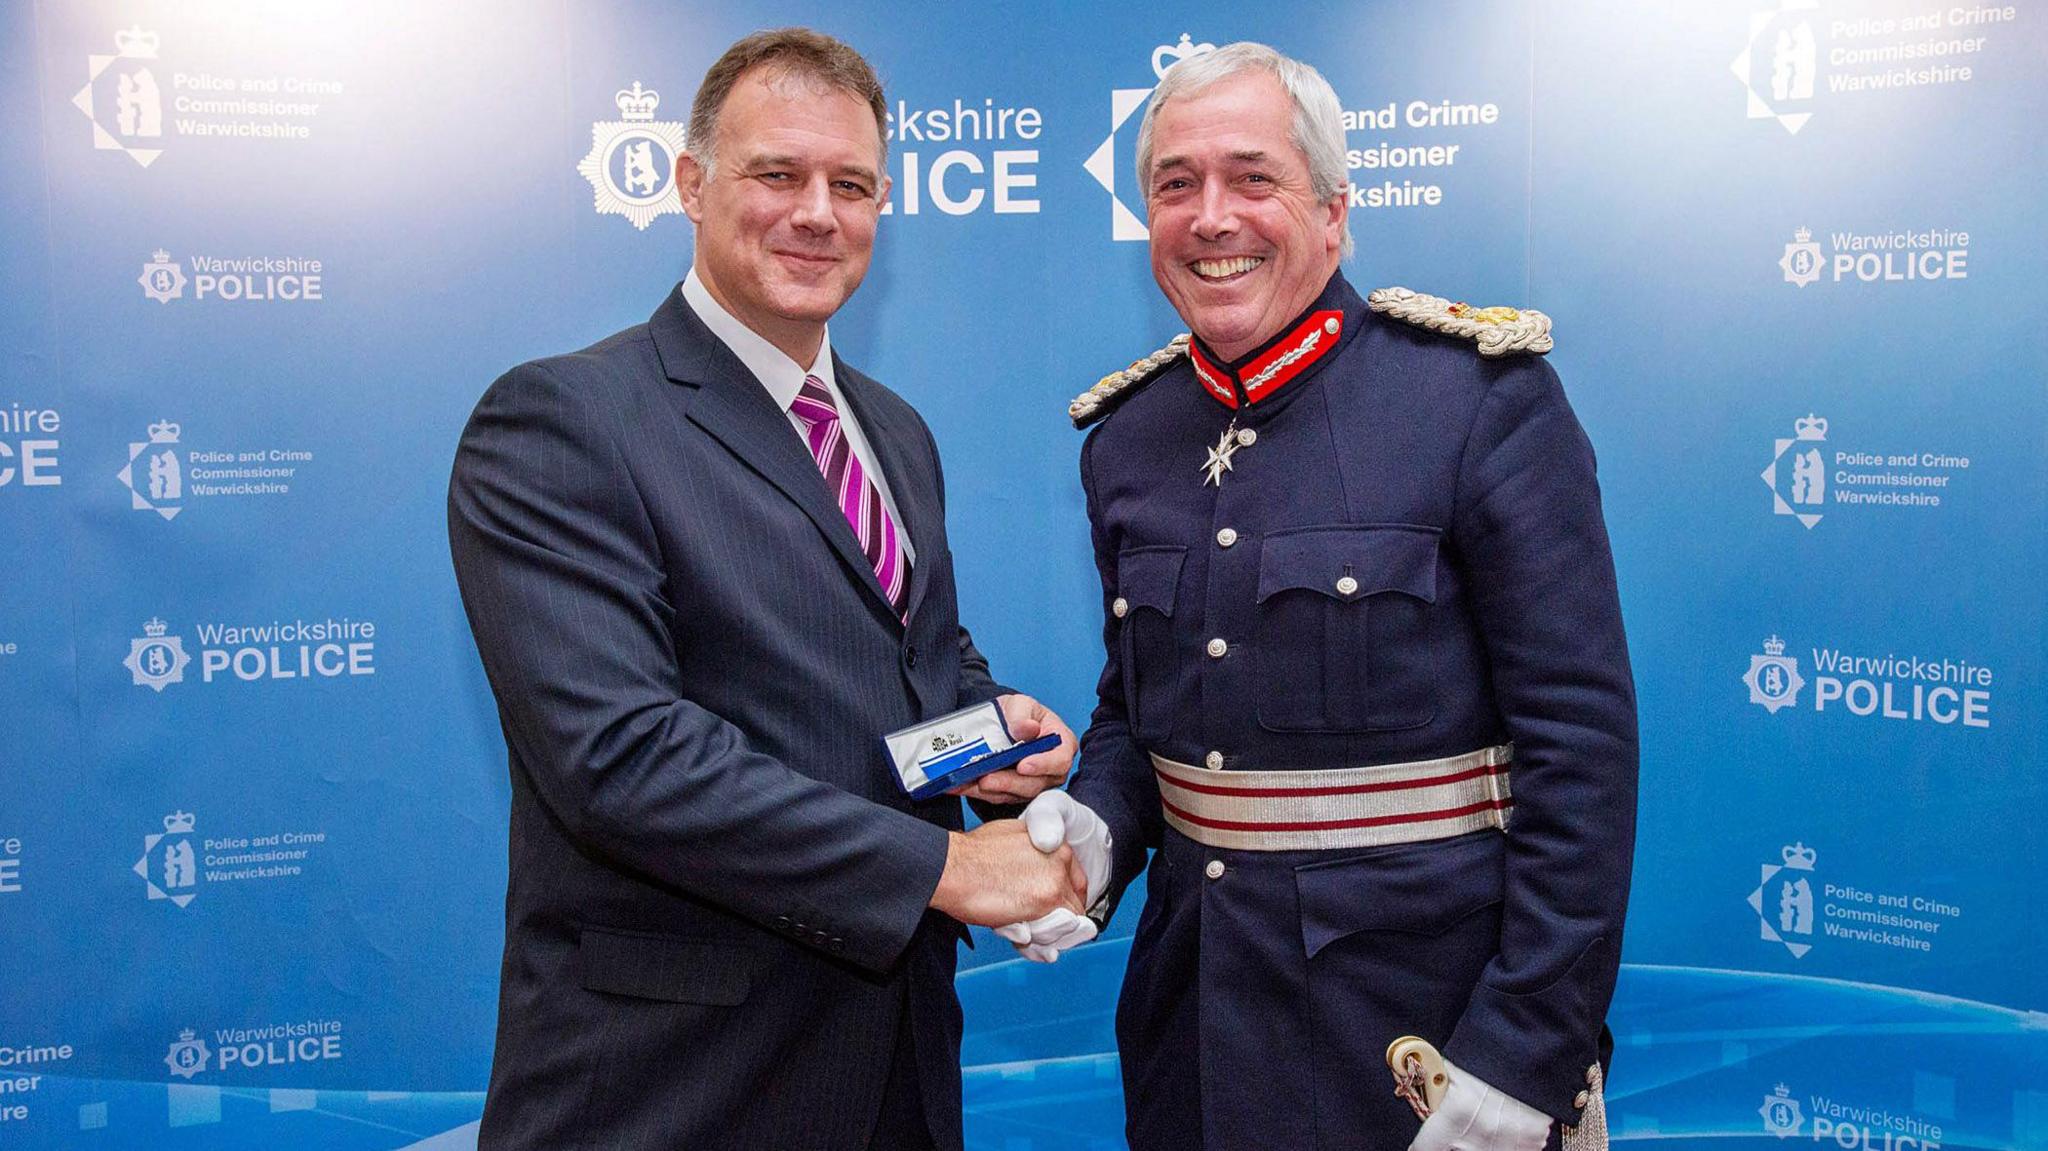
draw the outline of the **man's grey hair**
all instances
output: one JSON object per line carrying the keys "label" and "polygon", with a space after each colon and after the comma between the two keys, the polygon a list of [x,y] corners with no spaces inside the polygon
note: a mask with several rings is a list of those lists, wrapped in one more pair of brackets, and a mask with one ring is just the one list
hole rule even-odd
{"label": "man's grey hair", "polygon": [[[1307,158],[1311,193],[1320,203],[1343,192],[1348,181],[1342,103],[1326,79],[1313,67],[1257,42],[1239,42],[1183,60],[1169,69],[1153,93],[1139,129],[1136,166],[1138,182],[1148,203],[1150,198],[1154,121],[1159,110],[1172,99],[1195,94],[1214,84],[1246,72],[1263,71],[1275,77],[1292,100],[1293,110],[1290,140]],[[1342,241],[1341,256],[1349,259],[1354,249],[1348,225]]]}

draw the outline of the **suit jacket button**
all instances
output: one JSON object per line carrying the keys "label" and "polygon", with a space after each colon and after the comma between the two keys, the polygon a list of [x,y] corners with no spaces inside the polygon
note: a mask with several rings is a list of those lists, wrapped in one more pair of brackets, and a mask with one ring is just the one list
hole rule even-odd
{"label": "suit jacket button", "polygon": [[778,915],[773,922],[774,926],[779,930],[787,930],[791,927],[792,921],[788,915]]}
{"label": "suit jacket button", "polygon": [[808,932],[808,926],[799,921],[796,921],[791,924],[791,929],[794,934],[801,936]]}
{"label": "suit jacket button", "polygon": [[917,650],[914,646],[907,646],[905,650],[905,661],[907,666],[914,669],[917,663]]}
{"label": "suit jacket button", "polygon": [[827,945],[828,949],[834,953],[839,953],[844,951],[844,942],[843,938],[834,936],[830,939]]}
{"label": "suit jacket button", "polygon": [[827,944],[830,938],[829,933],[822,930],[812,931],[811,940],[814,944],[822,947]]}

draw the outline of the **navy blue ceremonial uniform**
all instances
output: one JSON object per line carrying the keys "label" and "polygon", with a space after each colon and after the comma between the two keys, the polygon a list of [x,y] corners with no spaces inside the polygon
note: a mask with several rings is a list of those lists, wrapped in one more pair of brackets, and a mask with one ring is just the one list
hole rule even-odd
{"label": "navy blue ceremonial uniform", "polygon": [[[1301,319],[1235,365],[1195,348],[1126,400],[1086,440],[1081,467],[1103,595],[1107,658],[1073,793],[1107,820],[1117,842],[1112,893],[1122,892],[1157,847],[1117,1016],[1131,1146],[1138,1151],[1404,1147],[1419,1128],[1382,1062],[1389,1041],[1409,1033],[1431,1040],[1460,1068],[1564,1123],[1577,1122],[1589,1066],[1612,1050],[1603,1022],[1617,973],[1634,835],[1637,746],[1634,694],[1592,452],[1554,373],[1539,357],[1482,358],[1471,343],[1375,315],[1339,273]],[[1305,852],[1207,848],[1166,824],[1149,754],[1229,773],[1346,768],[1436,759],[1513,741],[1513,805],[1507,828],[1389,847]],[[1230,427],[1239,446],[1213,484],[1201,465]],[[1244,383],[1279,359],[1284,370],[1247,391]]]}

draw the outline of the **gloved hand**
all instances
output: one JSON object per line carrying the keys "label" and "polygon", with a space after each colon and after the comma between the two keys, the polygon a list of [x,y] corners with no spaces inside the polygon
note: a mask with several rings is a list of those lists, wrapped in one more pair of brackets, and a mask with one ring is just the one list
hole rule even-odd
{"label": "gloved hand", "polygon": [[[1063,843],[1071,848],[1087,879],[1086,903],[1091,908],[1101,899],[1110,879],[1112,837],[1107,825],[1097,814],[1062,790],[1044,791],[1027,806],[1020,817],[1036,849],[1051,854]],[[1032,922],[1011,924],[997,929],[998,934],[1012,943],[1029,960],[1046,963],[1055,962],[1061,952],[1093,939],[1098,931],[1094,921],[1062,907]]]}
{"label": "gloved hand", "polygon": [[1548,1115],[1509,1096],[1445,1060],[1447,1087],[1442,1103],[1424,1124],[1408,1151],[1543,1151],[1553,1122]]}

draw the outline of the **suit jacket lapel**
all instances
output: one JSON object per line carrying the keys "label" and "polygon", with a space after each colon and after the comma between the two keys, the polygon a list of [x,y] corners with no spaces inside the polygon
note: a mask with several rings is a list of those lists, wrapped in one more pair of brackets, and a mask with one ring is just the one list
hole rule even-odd
{"label": "suit jacket lapel", "polygon": [[802,508],[857,581],[887,608],[886,595],[843,512],[828,492],[815,462],[783,412],[741,361],[696,317],[676,290],[650,320],[649,328],[664,369],[671,380],[697,388],[685,415]]}
{"label": "suit jacket lapel", "polygon": [[922,464],[925,455],[920,449],[925,434],[911,421],[892,418],[893,407],[880,404],[870,390],[875,385],[834,356],[835,379],[876,458],[903,523],[897,526],[909,537],[917,557],[911,568],[905,616],[913,615],[920,603],[942,549],[939,538],[943,512],[935,503],[938,477]]}

